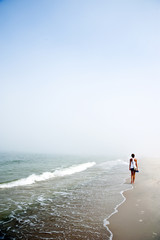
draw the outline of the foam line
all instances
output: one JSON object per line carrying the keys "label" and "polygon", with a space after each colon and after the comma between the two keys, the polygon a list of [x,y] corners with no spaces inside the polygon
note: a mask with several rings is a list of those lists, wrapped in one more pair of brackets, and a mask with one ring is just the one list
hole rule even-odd
{"label": "foam line", "polygon": [[118,212],[118,207],[123,204],[126,200],[126,199],[123,193],[126,191],[131,190],[133,189],[133,185],[132,187],[122,191],[119,193],[121,194],[123,198],[122,202],[119,203],[119,205],[118,203],[114,209],[114,210],[105,220],[104,218],[103,224],[104,226],[110,234],[109,240],[112,240],[113,236],[113,234],[109,228],[108,226],[110,223],[108,219],[113,215]]}

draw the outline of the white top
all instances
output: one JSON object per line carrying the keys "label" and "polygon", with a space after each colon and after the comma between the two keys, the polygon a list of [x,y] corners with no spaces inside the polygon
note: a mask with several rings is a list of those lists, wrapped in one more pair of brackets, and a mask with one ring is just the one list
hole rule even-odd
{"label": "white top", "polygon": [[134,158],[132,158],[131,163],[131,164],[130,168],[133,169],[131,168],[136,168],[136,163]]}

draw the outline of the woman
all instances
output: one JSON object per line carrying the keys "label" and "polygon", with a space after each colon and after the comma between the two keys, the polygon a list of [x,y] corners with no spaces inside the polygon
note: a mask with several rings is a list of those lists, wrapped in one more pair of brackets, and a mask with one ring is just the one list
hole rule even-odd
{"label": "woman", "polygon": [[135,158],[135,154],[131,154],[130,164],[129,165],[129,169],[131,172],[131,185],[133,183],[134,185],[135,179],[135,174],[138,170],[137,158],[136,160]]}

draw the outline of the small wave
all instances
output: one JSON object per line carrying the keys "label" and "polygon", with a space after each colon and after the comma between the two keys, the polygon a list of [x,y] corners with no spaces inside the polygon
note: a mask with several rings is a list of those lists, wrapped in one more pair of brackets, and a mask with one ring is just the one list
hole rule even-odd
{"label": "small wave", "polygon": [[53,172],[45,172],[39,175],[33,174],[27,177],[28,178],[23,178],[18,180],[7,183],[4,183],[0,184],[0,188],[10,188],[20,186],[30,185],[36,183],[34,182],[44,181],[53,178],[57,177],[61,177],[74,174],[80,172],[81,172],[95,165],[97,163],[93,162],[89,162],[87,163],[81,164],[72,166],[68,168],[57,170],[56,170]]}
{"label": "small wave", "polygon": [[119,159],[116,160],[103,162],[104,163],[102,163],[98,165],[106,168],[104,169],[110,169],[118,165],[128,165],[128,163],[126,161]]}

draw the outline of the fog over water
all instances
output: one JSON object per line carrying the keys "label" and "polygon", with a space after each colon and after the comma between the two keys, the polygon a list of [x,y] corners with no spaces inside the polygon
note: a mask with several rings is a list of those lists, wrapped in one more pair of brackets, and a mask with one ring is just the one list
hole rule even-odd
{"label": "fog over water", "polygon": [[92,1],[88,0],[76,1],[71,0],[65,1],[41,1],[22,1],[18,0],[8,1],[2,0],[0,4],[0,46],[1,50],[0,59],[0,107],[1,111],[0,124],[0,151],[15,151],[70,154],[92,154],[127,155],[133,152],[140,156],[160,156],[159,140],[160,132],[160,113],[159,109],[160,97],[160,76],[159,65],[160,49],[159,45],[160,39],[159,23],[160,19],[160,1]]}

